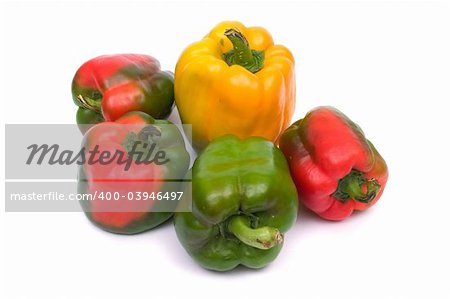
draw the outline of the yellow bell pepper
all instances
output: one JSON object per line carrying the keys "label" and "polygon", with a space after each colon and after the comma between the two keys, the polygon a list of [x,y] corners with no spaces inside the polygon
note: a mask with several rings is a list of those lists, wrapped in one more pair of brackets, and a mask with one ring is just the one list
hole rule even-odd
{"label": "yellow bell pepper", "polygon": [[290,51],[282,45],[274,45],[273,40],[269,32],[260,27],[246,27],[238,22],[223,22],[218,25],[202,40],[192,44],[185,49],[177,64],[175,72],[175,96],[176,102],[182,122],[186,124],[192,124],[192,132],[193,144],[196,149],[202,149],[211,141],[217,137],[227,134],[233,134],[241,138],[246,138],[252,136],[260,136],[275,142],[280,134],[290,123],[295,107],[295,81],[294,58]]}

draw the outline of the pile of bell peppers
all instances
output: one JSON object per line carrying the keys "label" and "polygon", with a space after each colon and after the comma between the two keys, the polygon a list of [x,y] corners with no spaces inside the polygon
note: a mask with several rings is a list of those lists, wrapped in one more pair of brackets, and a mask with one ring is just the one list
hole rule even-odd
{"label": "pile of bell peppers", "polygon": [[[87,195],[109,190],[124,195],[130,192],[183,191],[183,196],[170,213],[157,210],[158,201],[123,202],[117,210],[110,210],[108,201],[81,203],[89,220],[106,231],[123,234],[133,234],[153,229],[173,216],[177,238],[188,254],[204,268],[217,271],[227,271],[241,265],[251,268],[261,268],[272,262],[280,252],[288,231],[297,221],[299,203],[323,219],[335,221],[347,219],[354,211],[363,211],[374,205],[382,195],[388,179],[388,169],[385,161],[357,124],[337,109],[326,106],[315,108],[298,121],[291,122],[295,107],[296,97],[294,55],[284,46],[275,44],[269,32],[262,27],[246,27],[238,22],[221,22],[202,39],[190,45],[182,52],[174,72],[161,71],[159,62],[151,56],[134,54],[105,55],[89,60],[77,70],[72,83],[72,98],[78,107],[76,119],[83,134],[83,145],[87,150],[97,146],[109,150],[122,150],[131,160],[128,171],[113,163],[102,165],[81,165],[79,172],[79,192]],[[170,164],[138,163],[131,145],[135,143],[155,142],[157,148],[164,151]],[[189,170],[190,158],[183,137],[183,132],[166,119],[171,113],[175,103],[182,123],[192,125],[192,145],[197,157]],[[168,184],[189,177],[189,184]],[[179,208],[188,205],[189,213]]]}

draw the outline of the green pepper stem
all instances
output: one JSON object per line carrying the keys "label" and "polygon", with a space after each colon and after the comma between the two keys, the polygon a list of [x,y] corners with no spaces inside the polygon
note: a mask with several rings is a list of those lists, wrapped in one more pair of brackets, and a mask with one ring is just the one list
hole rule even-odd
{"label": "green pepper stem", "polygon": [[260,249],[266,250],[271,248],[283,242],[283,235],[278,229],[271,227],[250,228],[249,221],[247,217],[243,216],[233,216],[230,220],[228,224],[228,230],[237,238],[242,242],[250,246]]}
{"label": "green pepper stem", "polygon": [[80,106],[86,109],[91,110],[96,112],[100,112],[101,110],[101,102],[90,98],[88,97],[83,97],[82,95],[78,95],[76,98],[77,101],[79,105]]}
{"label": "green pepper stem", "polygon": [[[345,202],[351,198],[362,203],[370,203],[376,196],[382,187],[376,179],[367,179],[364,174],[360,171],[353,169],[350,173],[343,178],[339,180],[338,186],[336,191],[331,195],[342,202]],[[366,187],[366,191],[362,192],[364,187]]]}
{"label": "green pepper stem", "polygon": [[227,29],[224,34],[231,42],[233,45],[233,49],[228,52],[223,54],[224,59],[228,65],[239,65],[245,68],[251,72],[255,73],[262,69],[264,64],[264,51],[256,51],[251,49],[248,42],[242,33],[235,29]]}

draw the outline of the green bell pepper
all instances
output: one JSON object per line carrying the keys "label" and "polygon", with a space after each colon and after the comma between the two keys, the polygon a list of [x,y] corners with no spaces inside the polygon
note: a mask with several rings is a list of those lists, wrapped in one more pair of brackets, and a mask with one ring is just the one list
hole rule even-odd
{"label": "green bell pepper", "polygon": [[[210,143],[198,158],[192,169],[192,212],[176,212],[174,220],[175,228],[179,240],[190,256],[205,268],[218,271],[228,271],[241,264],[250,268],[261,268],[273,261],[281,250],[283,241],[283,234],[296,222],[298,204],[296,188],[290,176],[288,165],[281,151],[271,142],[259,137],[253,137],[243,140],[231,135],[227,135],[219,138]],[[185,191],[185,196],[190,193]]]}

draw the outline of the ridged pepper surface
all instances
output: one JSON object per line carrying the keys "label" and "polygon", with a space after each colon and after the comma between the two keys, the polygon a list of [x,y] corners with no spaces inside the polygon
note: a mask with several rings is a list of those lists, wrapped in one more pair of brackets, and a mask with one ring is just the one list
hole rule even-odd
{"label": "ridged pepper surface", "polygon": [[388,178],[388,169],[384,160],[369,140],[367,140],[361,128],[341,112],[332,107],[319,107],[306,114],[304,118],[291,125],[282,135],[280,139],[280,148],[284,153],[288,161],[292,175],[298,189],[299,199],[307,207],[323,218],[329,220],[342,220],[351,215],[354,210],[365,210],[374,205],[382,195]]}
{"label": "ridged pepper surface", "polygon": [[243,140],[231,135],[226,135],[212,141],[197,159],[192,170],[192,212],[177,212],[174,218],[175,228],[179,240],[186,250],[202,267],[217,271],[228,271],[241,264],[250,268],[261,268],[273,261],[280,252],[283,242],[283,235],[296,221],[298,204],[296,188],[290,176],[288,166],[282,152],[271,142],[259,137],[253,137]]}
{"label": "ridged pepper surface", "polygon": [[282,131],[289,126],[295,107],[295,81],[294,58],[290,51],[282,45],[274,45],[272,37],[268,31],[260,27],[246,27],[238,22],[222,22],[214,28],[200,41],[192,44],[185,49],[176,65],[175,76],[175,99],[181,119],[185,124],[192,124],[192,132],[193,144],[197,150],[201,150],[212,140],[222,135],[231,134],[241,138],[246,138],[252,136],[259,136],[275,142]]}
{"label": "ridged pepper surface", "polygon": [[[95,200],[83,200],[81,203],[86,215],[94,224],[107,231],[123,234],[133,234],[154,228],[171,217],[176,206],[176,201],[163,198],[179,191],[181,184],[176,181],[183,179],[189,166],[190,159],[181,134],[177,127],[166,120],[156,120],[141,111],[127,113],[114,122],[104,122],[91,127],[83,137],[83,147],[86,152],[97,152],[96,156],[91,155],[79,169],[79,177],[78,190],[79,194],[88,194]],[[112,158],[109,162],[100,159],[101,154]],[[124,161],[129,161],[128,167]],[[123,160],[118,154],[123,155]],[[117,154],[117,159],[112,159]]]}
{"label": "ridged pepper surface", "polygon": [[[72,97],[74,102],[78,107],[76,118],[78,124],[93,124],[105,121],[114,121],[126,113],[133,111],[142,111],[157,119],[165,118],[169,115],[173,107],[174,99],[174,80],[172,72],[161,71],[159,61],[149,55],[131,54],[118,54],[114,55],[105,55],[94,58],[84,63],[77,71],[72,82]],[[84,129],[88,126],[79,126]]]}

